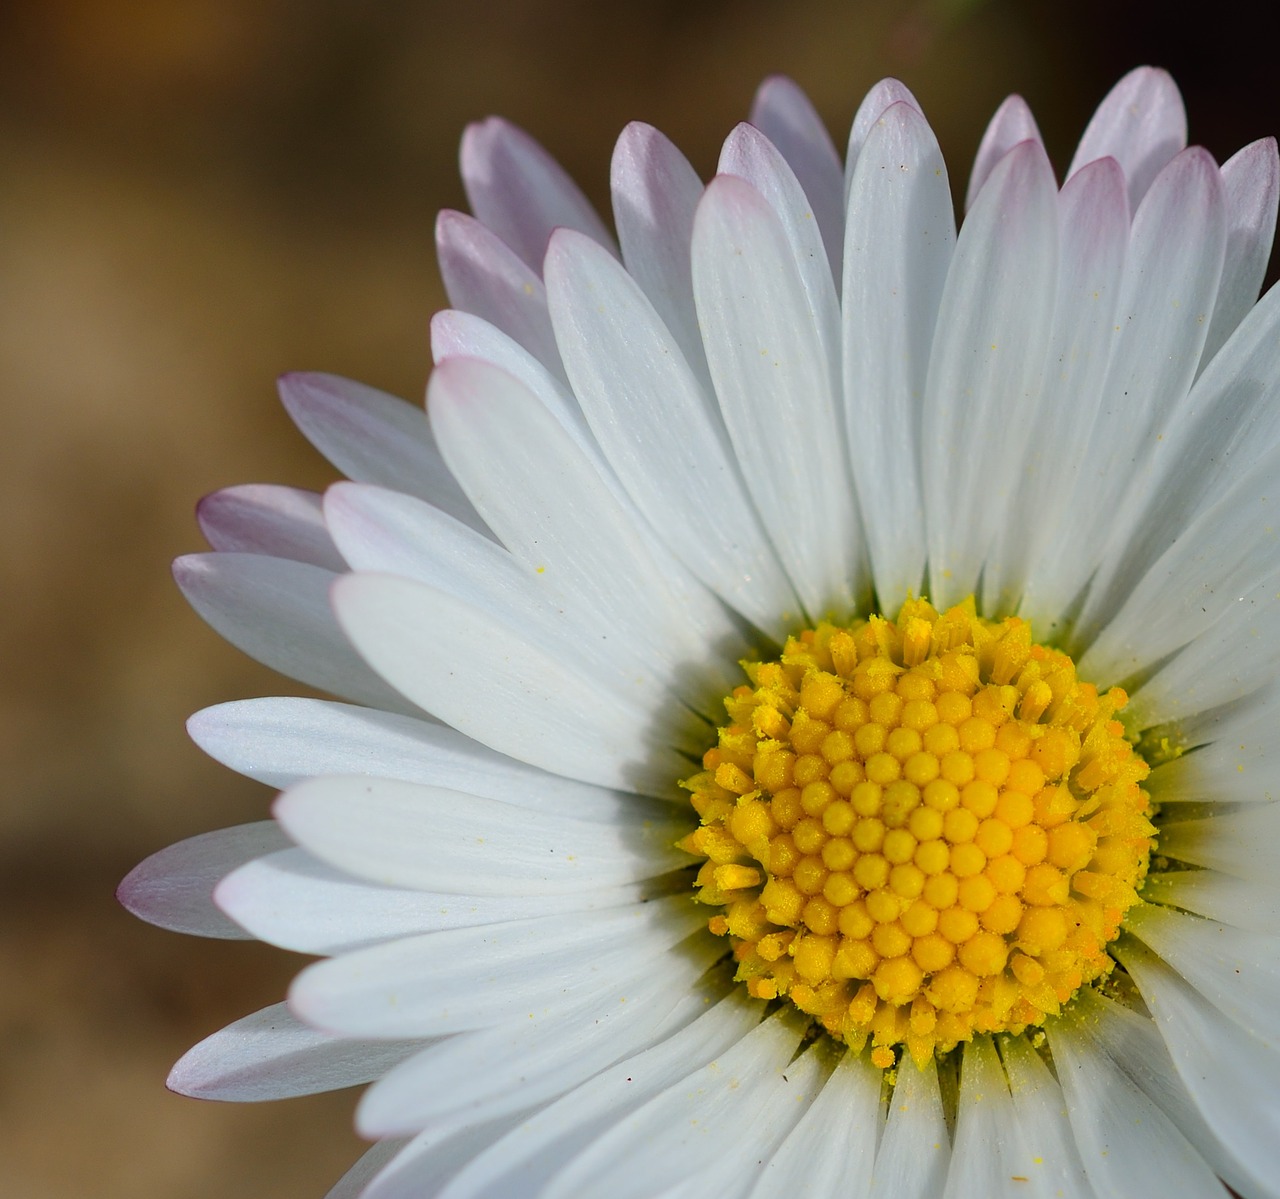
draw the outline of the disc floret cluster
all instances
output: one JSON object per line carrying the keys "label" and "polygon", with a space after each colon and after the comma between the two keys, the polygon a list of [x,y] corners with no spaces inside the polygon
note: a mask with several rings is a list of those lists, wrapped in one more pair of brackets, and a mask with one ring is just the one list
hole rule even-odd
{"label": "disc floret cluster", "polygon": [[685,781],[701,823],[680,845],[705,860],[697,875],[697,898],[720,909],[708,922],[713,932],[730,938],[740,981],[759,999],[786,998],[855,1050],[871,1041],[873,1061],[888,1069],[903,1046],[920,1065],[978,1033],[1019,1032],[1058,1012],[1082,986],[1104,980],[1115,964],[1107,950],[1145,878],[1153,842],[1150,800],[1140,785],[1150,771],[1116,718],[1128,696],[1081,682],[1069,655],[1035,642],[1022,619],[984,620],[971,599],[941,615],[924,600],[908,600],[894,622],[876,615],[845,628],[825,622],[789,638],[779,660],[743,663],[750,681],[725,699],[728,721],[697,775]]}

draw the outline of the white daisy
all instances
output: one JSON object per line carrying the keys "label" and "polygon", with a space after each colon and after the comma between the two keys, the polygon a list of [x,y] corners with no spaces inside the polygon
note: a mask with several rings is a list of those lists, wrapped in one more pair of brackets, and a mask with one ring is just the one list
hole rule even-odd
{"label": "white daisy", "polygon": [[522,132],[494,119],[467,131],[461,161],[474,215],[441,215],[440,262],[453,307],[435,317],[427,413],[365,387],[319,374],[286,377],[282,398],[303,432],[349,479],[320,496],[279,487],[237,487],[204,501],[199,520],[215,552],[180,560],[177,578],[198,612],[243,651],[342,700],[262,699],[219,705],[192,718],[192,737],[220,762],[283,791],[270,822],[195,838],[143,862],[121,888],[130,908],[162,926],[216,936],[251,936],[326,959],[303,970],[284,1003],[217,1032],[177,1063],[170,1086],[211,1099],[266,1099],[367,1082],[358,1127],[379,1143],[331,1194],[394,1197],[1139,1196],[1280,1195],[1280,970],[1275,736],[1280,585],[1273,497],[1280,457],[1280,292],[1254,306],[1272,240],[1279,174],[1274,140],[1249,145],[1222,167],[1186,142],[1182,101],[1165,73],[1145,68],[1125,77],[1099,108],[1059,189],[1027,106],[1010,97],[982,139],[957,236],[946,169],[924,116],[901,83],[878,84],[857,111],[844,167],[812,107],[788,80],[766,81],[706,187],[667,139],[636,123],[620,137],[611,170],[617,241],[558,166]]}

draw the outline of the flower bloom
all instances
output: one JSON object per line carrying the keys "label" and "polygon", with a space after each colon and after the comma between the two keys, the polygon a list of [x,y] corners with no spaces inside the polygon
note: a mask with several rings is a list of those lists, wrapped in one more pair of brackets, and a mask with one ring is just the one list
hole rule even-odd
{"label": "flower bloom", "polygon": [[453,308],[434,317],[427,413],[358,384],[316,374],[285,377],[281,396],[303,433],[348,477],[321,496],[269,485],[233,488],[204,500],[198,517],[214,552],[180,560],[177,578],[198,613],[244,652],[340,700],[257,698],[196,714],[191,735],[213,757],[282,791],[272,821],[195,838],[148,859],[122,885],[123,902],[154,923],[211,936],[251,936],[326,959],[302,970],[285,1004],[246,1017],[189,1051],[169,1079],[178,1092],[261,1100],[368,1082],[357,1125],[378,1142],[333,1196],[561,1197],[732,1196],[1141,1196],[1280,1195],[1274,1158],[1280,1095],[1276,765],[1280,600],[1275,491],[1280,463],[1280,292],[1255,304],[1274,232],[1279,174],[1274,140],[1249,145],[1223,166],[1186,142],[1185,113],[1169,76],[1144,68],[1122,79],[1095,114],[1060,188],[1024,102],[1006,100],[981,141],[958,234],[946,168],[919,106],[899,82],[878,84],[857,111],[843,165],[811,105],[788,80],[767,80],[707,186],[660,132],[629,125],[612,159],[615,238],[556,164],[519,130],[493,119],[466,132],[461,164],[474,215],[440,215],[440,263]]}

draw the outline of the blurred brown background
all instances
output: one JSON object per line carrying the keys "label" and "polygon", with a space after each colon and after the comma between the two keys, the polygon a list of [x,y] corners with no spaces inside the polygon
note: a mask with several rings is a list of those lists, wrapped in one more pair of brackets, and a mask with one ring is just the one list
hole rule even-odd
{"label": "blurred brown background", "polygon": [[220,699],[292,689],[225,646],[188,611],[168,578],[168,559],[201,546],[191,511],[202,493],[237,482],[274,481],[323,488],[332,474],[289,425],[273,396],[273,377],[289,368],[331,369],[416,399],[427,375],[427,317],[444,302],[433,263],[432,220],[438,207],[463,205],[454,152],[464,122],[499,111],[538,135],[603,205],[612,139],[629,118],[661,126],[706,174],[762,75],[783,70],[806,86],[841,144],[860,95],[882,74],[899,74],[923,101],[961,187],[985,119],[1009,90],[1030,99],[1059,168],[1097,100],[1122,71],[1145,60],[1173,68],[1189,100],[1192,136],[1220,156],[1280,126],[1269,48],[1234,5],[1231,28],[1170,23],[1165,6],[946,0],[721,0],[540,0],[361,4],[331,0],[44,0],[0,5],[0,578],[3,597],[0,738],[6,792],[0,806],[0,1193],[9,1199],[73,1196],[319,1196],[357,1154],[349,1093],[251,1108],[197,1103],[163,1091],[166,1068],[190,1044],[227,1021],[278,998],[300,960],[262,946],[186,939],[136,923],[113,905],[113,886],[138,859],[179,837],[262,816],[271,797],[206,760],[184,738],[184,716]]}

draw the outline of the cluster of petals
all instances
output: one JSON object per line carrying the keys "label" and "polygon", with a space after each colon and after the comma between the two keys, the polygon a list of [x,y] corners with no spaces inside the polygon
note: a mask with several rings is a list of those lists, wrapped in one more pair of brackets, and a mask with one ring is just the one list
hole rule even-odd
{"label": "cluster of petals", "polygon": [[[461,166],[473,215],[441,214],[438,256],[452,308],[434,317],[427,410],[331,375],[287,375],[280,392],[298,427],[347,479],[320,495],[272,485],[234,487],[202,502],[198,520],[213,552],[179,560],[176,577],[198,613],[240,650],[335,699],[261,698],[218,705],[191,718],[191,736],[219,762],[281,791],[269,821],[194,838],[148,859],[122,885],[123,902],[151,922],[200,935],[255,938],[324,959],[304,968],[284,1002],[218,1031],[176,1064],[169,1085],[198,1097],[258,1101],[365,1083],[357,1127],[378,1143],[331,1192],[333,1199],[710,1196],[1139,1196],[1280,1195],[1274,1152],[1280,1109],[1280,815],[1271,788],[1279,762],[1280,560],[1275,502],[1280,456],[1280,290],[1255,304],[1272,242],[1280,177],[1274,140],[1248,145],[1223,166],[1187,142],[1183,104],[1167,74],[1144,68],[1125,76],[1095,114],[1060,187],[1025,103],[1009,98],[980,144],[959,231],[939,146],[911,93],[895,80],[875,86],[856,113],[843,162],[809,101],[787,79],[766,80],[706,185],[662,133],[638,123],[622,132],[611,165],[614,235],[556,163],[524,133],[495,118],[467,130]],[[1132,985],[1103,994],[1087,988],[1035,1036],[975,1037],[939,1065],[882,1071],[736,985],[691,893],[690,857],[674,847],[695,821],[677,783],[714,740],[718,700],[742,681],[737,660],[824,616],[895,610],[911,592],[945,608],[973,594],[985,615],[1020,615],[1075,657],[1081,678],[1130,691],[1129,727],[1152,751],[1160,859],[1112,951]]]}

